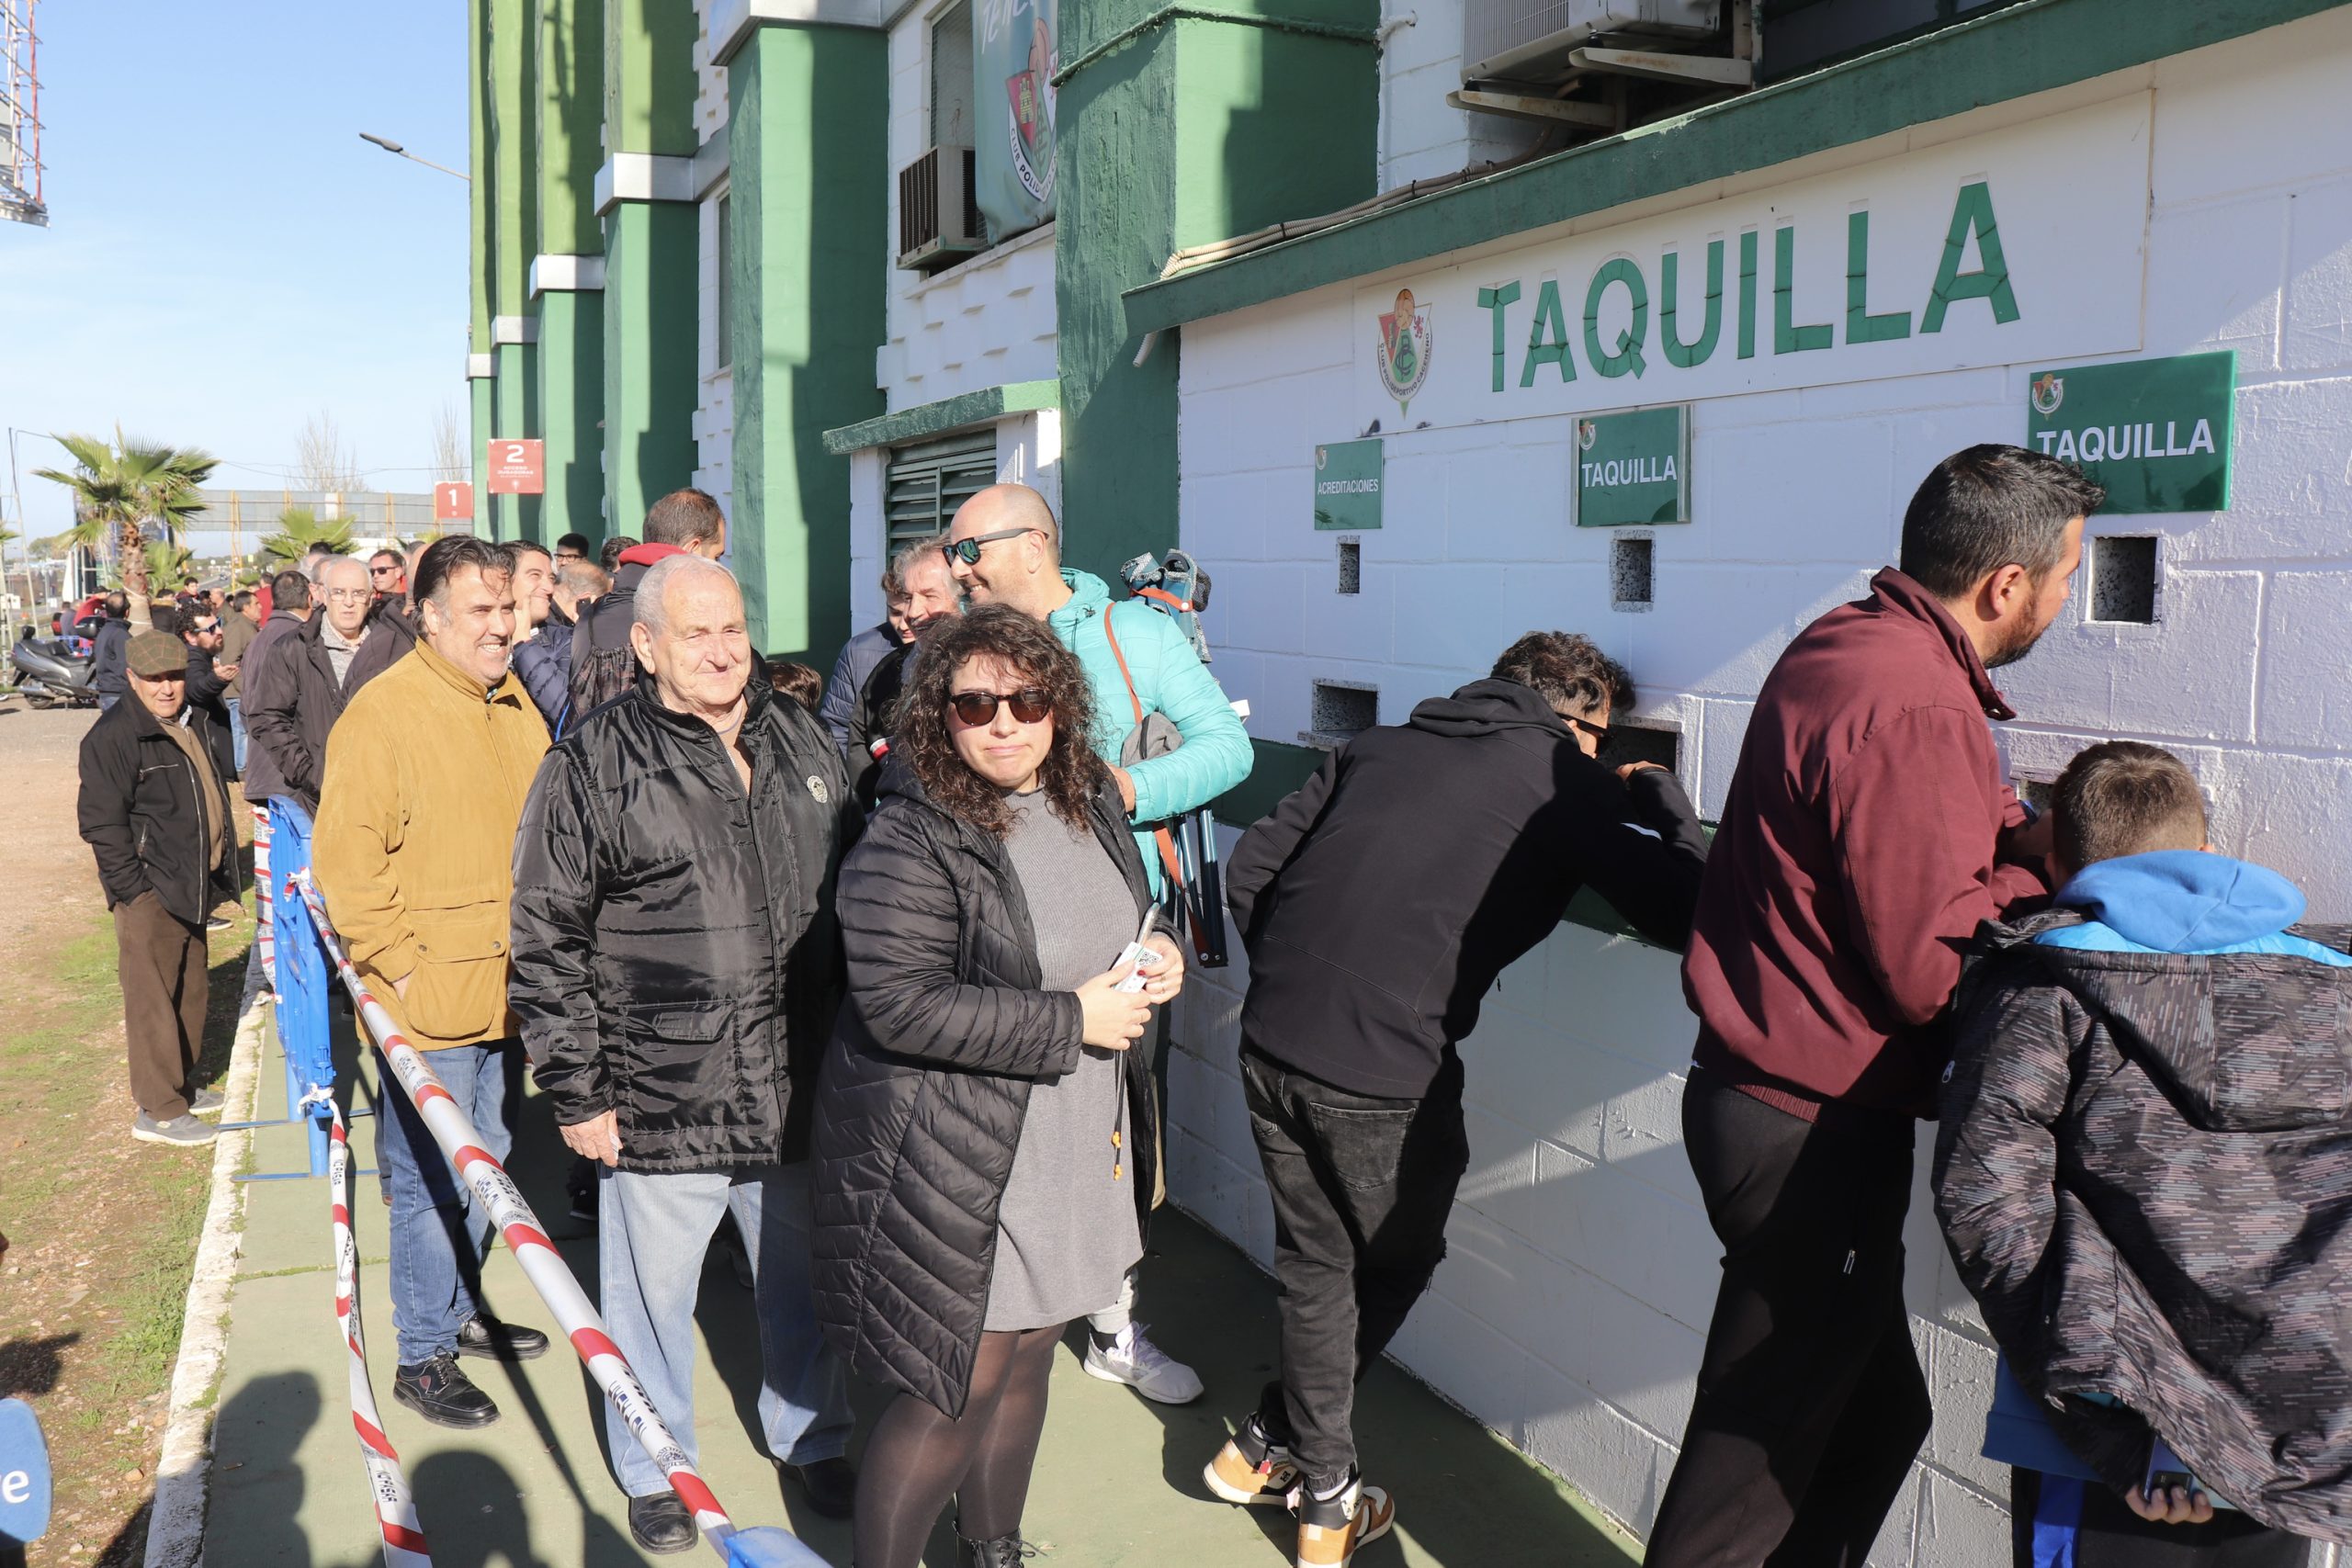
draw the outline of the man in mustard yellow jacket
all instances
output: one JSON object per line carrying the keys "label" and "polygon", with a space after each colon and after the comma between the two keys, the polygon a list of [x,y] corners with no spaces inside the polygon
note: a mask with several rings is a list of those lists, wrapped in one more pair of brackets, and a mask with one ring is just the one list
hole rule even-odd
{"label": "man in mustard yellow jacket", "polygon": [[[356,694],[330,734],[313,847],[314,874],[353,962],[475,1125],[488,1152],[503,1160],[512,1142],[505,1101],[506,1062],[519,1030],[507,1004],[512,851],[521,811],[548,737],[544,722],[508,665],[516,626],[513,554],[503,545],[450,536],[425,549],[413,580],[421,635],[417,646]],[[473,1428],[497,1420],[497,1406],[456,1364],[458,1355],[529,1359],[547,1349],[545,1334],[494,1320],[482,1304],[479,1271],[490,1243],[490,1223],[380,1058],[388,1114],[378,1121],[379,1156],[390,1197],[390,1267],[399,1356],[394,1398],[437,1425]]]}

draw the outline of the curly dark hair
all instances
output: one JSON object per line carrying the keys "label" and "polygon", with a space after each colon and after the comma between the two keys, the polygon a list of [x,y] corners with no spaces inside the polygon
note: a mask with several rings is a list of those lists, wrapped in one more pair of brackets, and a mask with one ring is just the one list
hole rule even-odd
{"label": "curly dark hair", "polygon": [[1092,748],[1093,704],[1090,680],[1082,664],[1045,625],[1005,606],[987,605],[935,622],[922,637],[913,682],[902,700],[893,748],[903,752],[931,799],[948,814],[1000,840],[1009,831],[1013,818],[998,787],[973,772],[956,751],[948,719],[949,704],[964,664],[976,658],[991,658],[1016,671],[1022,682],[1045,690],[1052,699],[1054,735],[1039,773],[1040,784],[1052,813],[1073,827],[1084,825],[1091,795],[1108,774]]}

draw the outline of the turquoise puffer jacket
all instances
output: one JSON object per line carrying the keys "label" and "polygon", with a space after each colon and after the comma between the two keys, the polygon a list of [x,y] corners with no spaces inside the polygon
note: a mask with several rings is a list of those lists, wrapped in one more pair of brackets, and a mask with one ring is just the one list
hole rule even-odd
{"label": "turquoise puffer jacket", "polygon": [[1102,579],[1065,567],[1061,574],[1073,597],[1047,617],[1054,633],[1079,657],[1091,680],[1097,714],[1097,752],[1115,767],[1135,721],[1135,709],[1105,628],[1105,617],[1115,615],[1117,640],[1145,713],[1159,712],[1177,727],[1185,743],[1174,752],[1129,768],[1137,800],[1130,820],[1142,825],[1136,833],[1155,897],[1160,893],[1161,867],[1149,826],[1205,805],[1244,781],[1251,767],[1253,751],[1242,722],[1173,619],[1139,600],[1113,603]]}

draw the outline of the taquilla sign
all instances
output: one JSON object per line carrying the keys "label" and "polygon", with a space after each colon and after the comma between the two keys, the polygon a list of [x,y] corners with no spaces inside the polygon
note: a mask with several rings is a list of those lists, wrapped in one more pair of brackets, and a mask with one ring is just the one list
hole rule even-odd
{"label": "taquilla sign", "polygon": [[1359,428],[1389,431],[1589,411],[2022,362],[2131,352],[2139,347],[2151,101],[2137,94],[2076,112],[1699,205],[1664,217],[1600,228],[1360,288],[1355,306]]}

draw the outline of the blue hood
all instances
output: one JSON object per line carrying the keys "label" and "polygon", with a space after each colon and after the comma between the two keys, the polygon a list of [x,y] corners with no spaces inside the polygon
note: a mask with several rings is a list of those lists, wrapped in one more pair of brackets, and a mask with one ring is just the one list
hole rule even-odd
{"label": "blue hood", "polygon": [[2211,953],[2276,935],[2302,918],[2307,905],[2303,896],[2286,877],[2261,866],[2203,852],[2168,850],[2097,863],[2079,873],[2055,896],[2057,907],[2076,909],[2139,947],[2163,953]]}

